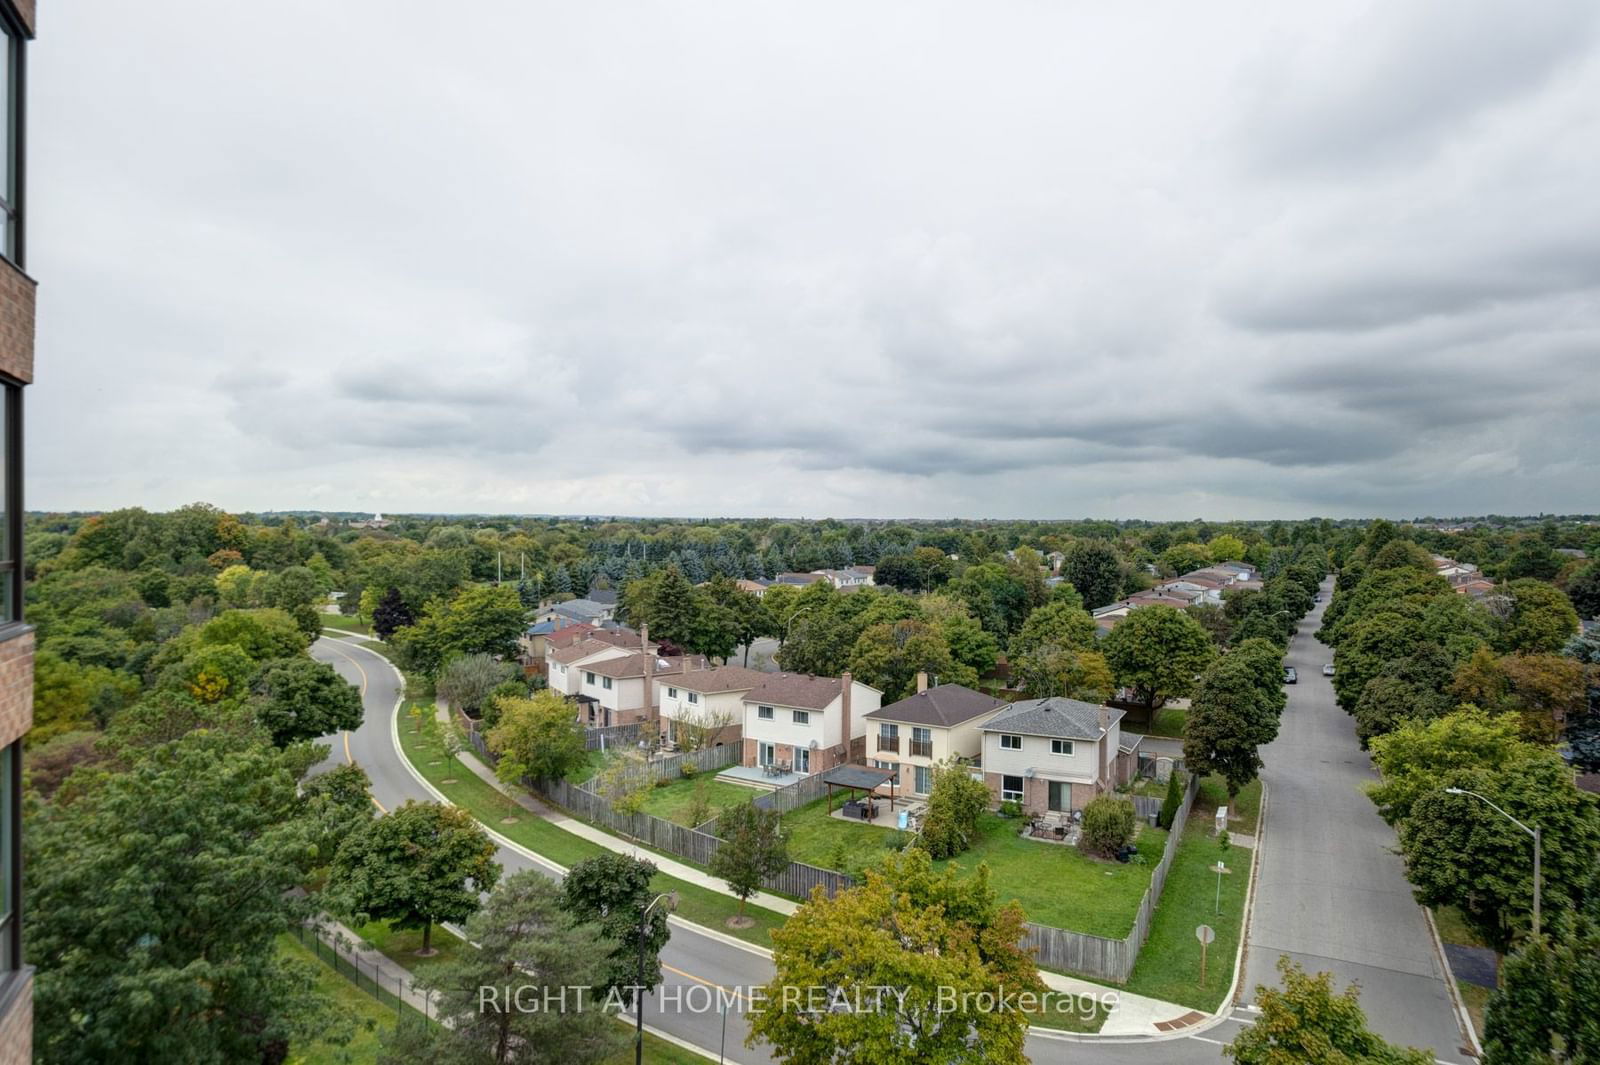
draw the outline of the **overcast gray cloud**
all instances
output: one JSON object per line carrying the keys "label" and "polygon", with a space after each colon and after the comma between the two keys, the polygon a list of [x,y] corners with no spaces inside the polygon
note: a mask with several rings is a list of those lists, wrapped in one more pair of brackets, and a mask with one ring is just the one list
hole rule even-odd
{"label": "overcast gray cloud", "polygon": [[1230,517],[1600,510],[1592,462],[1600,430],[1600,41],[1593,3],[1155,4],[469,4],[441,24],[436,4],[292,1],[268,9],[186,0],[133,5],[84,0],[47,10],[32,57],[31,269],[40,279],[39,380],[30,397],[30,505],[80,508],[209,500],[224,506],[674,514]]}

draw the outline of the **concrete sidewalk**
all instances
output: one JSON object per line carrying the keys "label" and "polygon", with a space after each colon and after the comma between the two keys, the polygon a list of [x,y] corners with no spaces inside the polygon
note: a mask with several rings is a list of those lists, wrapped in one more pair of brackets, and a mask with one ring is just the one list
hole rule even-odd
{"label": "concrete sidewalk", "polygon": [[[649,860],[663,873],[718,893],[731,895],[725,882],[702,870],[638,846],[550,807],[522,790],[505,784],[469,749],[458,753],[458,760],[478,777],[526,810],[562,829],[612,851]],[[748,904],[791,916],[800,906],[796,902],[766,893],[758,892],[749,897]],[[450,718],[448,708],[440,701],[437,712],[442,726],[448,725]]]}
{"label": "concrete sidewalk", "polygon": [[[346,926],[324,915],[318,921],[314,930],[317,937],[326,948],[331,950],[365,977],[390,994],[394,995],[425,1016],[432,1017],[434,1008],[424,993],[412,987],[413,974],[393,959],[373,948],[363,946],[360,937]],[[449,935],[443,927],[437,929],[437,934]]]}

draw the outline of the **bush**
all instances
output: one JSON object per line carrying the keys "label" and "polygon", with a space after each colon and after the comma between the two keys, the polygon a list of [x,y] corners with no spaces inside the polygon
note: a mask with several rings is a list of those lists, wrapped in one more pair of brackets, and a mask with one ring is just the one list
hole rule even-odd
{"label": "bush", "polygon": [[1000,816],[1008,818],[1016,818],[1021,816],[1022,812],[1022,808],[1020,802],[1013,800],[1007,800],[1001,803],[998,811]]}
{"label": "bush", "polygon": [[1176,815],[1182,804],[1182,787],[1179,780],[1180,774],[1175,768],[1170,774],[1166,793],[1158,818],[1158,823],[1161,828],[1171,830]]}
{"label": "bush", "polygon": [[652,783],[652,787],[657,788],[663,788],[668,787],[671,783],[668,778],[663,776],[653,779]]}
{"label": "bush", "polygon": [[952,764],[944,764],[935,768],[934,780],[929,797],[927,811],[921,830],[922,845],[935,860],[954,857],[967,849],[975,836],[978,820],[990,801],[990,794],[985,784],[975,779],[962,767]]}
{"label": "bush", "polygon": [[1114,858],[1133,838],[1136,820],[1134,806],[1130,800],[1109,795],[1102,795],[1090,801],[1083,810],[1082,829],[1078,846],[1084,853],[1101,858]]}
{"label": "bush", "polygon": [[690,762],[685,762],[681,764],[679,769],[680,775],[683,779],[693,779],[699,771],[697,766]]}

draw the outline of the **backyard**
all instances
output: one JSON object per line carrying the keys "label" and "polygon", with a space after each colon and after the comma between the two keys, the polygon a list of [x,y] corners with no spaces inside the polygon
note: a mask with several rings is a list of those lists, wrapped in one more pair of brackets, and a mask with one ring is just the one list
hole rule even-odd
{"label": "backyard", "polygon": [[[1135,841],[1143,863],[1103,861],[1083,856],[1075,847],[1021,838],[1021,821],[987,813],[980,818],[977,843],[963,855],[935,865],[955,864],[967,871],[987,862],[1000,902],[1018,900],[1031,922],[1112,938],[1123,938],[1131,930],[1141,899],[1165,845],[1167,832],[1143,826]],[[827,815],[825,799],[786,813],[783,823],[791,860],[852,873],[874,862],[885,850],[910,838],[892,829],[843,821]]]}
{"label": "backyard", "polygon": [[760,793],[751,788],[719,779],[707,773],[691,778],[677,778],[664,785],[650,788],[646,791],[641,810],[646,813],[688,827],[694,827],[695,822],[691,816],[695,800],[697,788],[702,790],[710,811],[707,817],[715,817],[724,808],[749,802]]}

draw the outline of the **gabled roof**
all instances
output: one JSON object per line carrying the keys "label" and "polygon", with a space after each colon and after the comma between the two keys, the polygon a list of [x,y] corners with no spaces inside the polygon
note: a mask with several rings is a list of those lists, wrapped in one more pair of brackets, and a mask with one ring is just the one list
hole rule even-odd
{"label": "gabled roof", "polygon": [[[637,652],[589,664],[583,667],[587,671],[617,679],[643,678],[648,657]],[[708,663],[703,656],[666,657],[655,657],[653,671],[655,675],[682,673],[686,669],[703,669]]]}
{"label": "gabled roof", "polygon": [[772,705],[808,709],[823,709],[840,696],[842,689],[841,677],[821,677],[804,674],[764,674],[763,682],[746,694],[742,701],[751,705]]}
{"label": "gabled roof", "polygon": [[581,620],[596,619],[610,612],[611,607],[588,598],[580,598],[556,604],[550,608],[550,612]]}
{"label": "gabled roof", "polygon": [[750,691],[761,684],[771,675],[737,666],[727,665],[715,668],[698,670],[673,676],[670,681],[672,685],[703,694],[737,691]]}
{"label": "gabled roof", "polygon": [[864,716],[870,719],[937,727],[949,727],[963,723],[1003,708],[1008,704],[1004,701],[958,684],[949,684],[934,687],[883,707]]}
{"label": "gabled roof", "polygon": [[609,607],[614,607],[618,601],[618,594],[616,590],[591,588],[587,595],[587,600]]}
{"label": "gabled roof", "polygon": [[614,652],[619,649],[613,644],[593,639],[584,639],[575,643],[554,649],[548,653],[549,657],[562,664],[570,664],[600,652]]}
{"label": "gabled roof", "polygon": [[[1104,732],[1100,724],[1101,707],[1081,701],[1059,697],[1021,701],[1013,704],[979,727],[982,731],[1089,740],[1099,740]],[[1113,709],[1109,711],[1112,723],[1121,719],[1123,711]]]}

